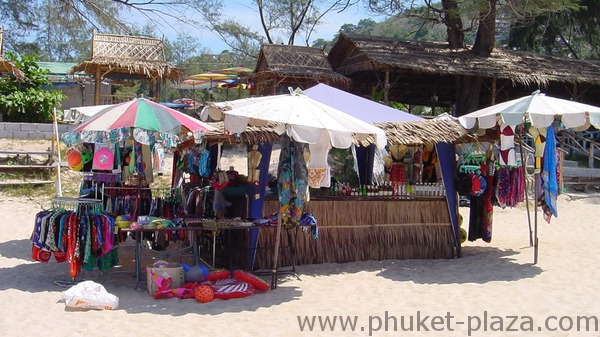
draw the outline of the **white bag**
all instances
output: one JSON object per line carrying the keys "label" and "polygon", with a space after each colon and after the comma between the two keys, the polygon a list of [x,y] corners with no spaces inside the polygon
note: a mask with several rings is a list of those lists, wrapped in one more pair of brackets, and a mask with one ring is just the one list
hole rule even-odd
{"label": "white bag", "polygon": [[100,284],[90,281],[83,281],[73,286],[61,294],[61,298],[66,301],[64,302],[68,308],[83,309],[109,310],[116,309],[118,306],[119,298],[116,296],[107,292],[105,288]]}

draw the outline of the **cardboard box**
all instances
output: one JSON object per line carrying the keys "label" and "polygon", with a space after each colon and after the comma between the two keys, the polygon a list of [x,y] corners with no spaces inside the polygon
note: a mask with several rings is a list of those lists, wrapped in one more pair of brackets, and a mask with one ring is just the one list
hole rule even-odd
{"label": "cardboard box", "polygon": [[153,275],[160,277],[166,278],[171,277],[172,281],[169,288],[177,288],[182,286],[185,282],[185,275],[183,267],[178,263],[174,262],[169,264],[165,267],[155,267],[152,265],[148,265],[146,269],[147,273],[147,290],[150,295],[154,295],[154,294],[159,287],[157,285],[154,281]]}

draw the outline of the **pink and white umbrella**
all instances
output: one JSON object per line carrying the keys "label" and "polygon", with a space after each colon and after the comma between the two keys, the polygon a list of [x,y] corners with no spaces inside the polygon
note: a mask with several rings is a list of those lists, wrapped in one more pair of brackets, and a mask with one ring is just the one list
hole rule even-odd
{"label": "pink and white umbrella", "polygon": [[181,134],[192,132],[196,138],[201,138],[203,133],[207,131],[215,131],[216,128],[183,113],[144,98],[137,98],[130,101],[110,106],[100,110],[92,119],[83,123],[70,133],[84,142],[112,142],[124,139],[132,132],[136,141],[148,145],[158,133],[162,139],[176,142]]}

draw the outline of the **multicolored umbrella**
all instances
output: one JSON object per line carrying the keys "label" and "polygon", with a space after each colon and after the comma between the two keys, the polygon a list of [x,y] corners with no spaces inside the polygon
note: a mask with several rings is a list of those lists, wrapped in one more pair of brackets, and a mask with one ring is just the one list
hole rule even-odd
{"label": "multicolored umbrella", "polygon": [[227,74],[241,76],[247,75],[253,72],[254,70],[250,68],[242,66],[234,66],[236,67],[224,68],[219,70],[216,72],[223,74]]}
{"label": "multicolored umbrella", "polygon": [[132,132],[135,140],[143,144],[149,144],[155,140],[157,133],[169,147],[176,144],[181,133],[192,132],[195,138],[200,139],[205,131],[215,131],[215,128],[197,119],[180,112],[144,98],[137,98],[130,101],[114,105],[101,110],[90,120],[81,124],[67,136],[63,136],[64,142],[97,142],[108,143],[127,139]]}

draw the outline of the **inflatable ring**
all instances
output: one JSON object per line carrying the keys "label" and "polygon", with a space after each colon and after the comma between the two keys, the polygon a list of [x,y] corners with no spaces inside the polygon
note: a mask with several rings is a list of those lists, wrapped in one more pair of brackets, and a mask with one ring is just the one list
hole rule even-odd
{"label": "inflatable ring", "polygon": [[465,242],[467,240],[468,234],[467,236],[467,231],[465,229],[461,228],[460,229],[460,242],[461,244]]}
{"label": "inflatable ring", "polygon": [[266,281],[259,277],[251,273],[247,272],[243,270],[235,270],[232,277],[242,282],[245,282],[251,285],[256,289],[262,291],[266,291],[270,290],[270,284]]}
{"label": "inflatable ring", "polygon": [[239,281],[237,280],[232,279],[228,280],[221,280],[225,282],[218,283],[212,286],[214,293],[214,297],[225,300],[233,298],[241,298],[249,296],[254,293],[254,287],[248,283]]}
{"label": "inflatable ring", "polygon": [[203,280],[204,281],[215,282],[219,280],[228,279],[230,278],[230,272],[227,270],[214,270],[209,273]]}

